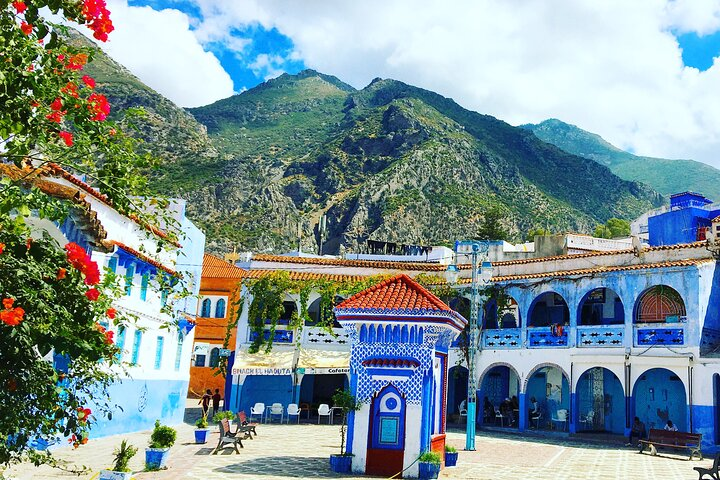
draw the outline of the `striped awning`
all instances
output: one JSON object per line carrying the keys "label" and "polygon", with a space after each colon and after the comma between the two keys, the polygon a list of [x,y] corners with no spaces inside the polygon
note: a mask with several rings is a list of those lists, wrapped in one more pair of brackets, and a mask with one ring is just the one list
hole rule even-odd
{"label": "striped awning", "polygon": [[333,351],[305,349],[299,352],[298,365],[298,373],[313,374],[327,374],[348,373],[350,364],[350,351]]}

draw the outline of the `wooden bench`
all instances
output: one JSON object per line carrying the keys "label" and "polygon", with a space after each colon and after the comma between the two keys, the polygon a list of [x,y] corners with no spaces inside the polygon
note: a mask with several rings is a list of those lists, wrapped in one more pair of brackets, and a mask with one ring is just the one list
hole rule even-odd
{"label": "wooden bench", "polygon": [[[219,424],[220,436],[218,444],[213,451],[212,454],[217,454],[218,451],[222,449],[231,447],[235,449],[236,453],[240,453],[237,447],[238,443],[242,449],[244,447],[240,437],[230,432],[229,420],[223,418]],[[229,447],[224,446],[230,443]],[[246,435],[250,435],[247,432]]]}
{"label": "wooden bench", "polygon": [[248,437],[252,439],[253,437],[251,433],[257,436],[257,432],[256,430],[257,424],[248,422],[247,416],[244,411],[239,411],[237,414],[238,424],[237,429],[235,433],[246,432]]}
{"label": "wooden bench", "polygon": [[677,449],[689,450],[690,454],[690,461],[696,454],[701,461],[703,457],[700,449],[702,434],[691,433],[689,432],[669,431],[658,429],[650,429],[649,435],[647,440],[640,439],[640,448],[639,453],[642,453],[646,447],[650,446],[650,452],[653,456],[657,454],[657,447]]}

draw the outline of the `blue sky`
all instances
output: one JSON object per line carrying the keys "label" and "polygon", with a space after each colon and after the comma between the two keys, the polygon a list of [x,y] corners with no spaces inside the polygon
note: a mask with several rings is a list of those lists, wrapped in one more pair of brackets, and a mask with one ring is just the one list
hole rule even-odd
{"label": "blue sky", "polygon": [[712,34],[701,36],[694,32],[682,34],[675,34],[682,51],[682,57],[684,65],[696,68],[703,72],[707,70],[713,65],[713,58],[720,55],[720,31]]}

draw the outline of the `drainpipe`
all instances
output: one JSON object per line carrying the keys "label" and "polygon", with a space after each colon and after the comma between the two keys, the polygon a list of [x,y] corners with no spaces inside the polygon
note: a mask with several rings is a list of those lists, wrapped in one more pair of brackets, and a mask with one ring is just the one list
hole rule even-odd
{"label": "drainpipe", "polygon": [[693,366],[688,366],[688,379],[689,401],[689,431],[693,433]]}
{"label": "drainpipe", "polygon": [[625,392],[626,414],[626,429],[630,429],[632,424],[631,421],[632,414],[631,407],[630,387],[631,373],[631,365],[628,352],[625,356]]}

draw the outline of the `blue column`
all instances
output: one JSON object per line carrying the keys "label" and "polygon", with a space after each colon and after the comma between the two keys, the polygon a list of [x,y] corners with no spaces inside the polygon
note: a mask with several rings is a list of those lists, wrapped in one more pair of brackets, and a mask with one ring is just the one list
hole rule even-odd
{"label": "blue column", "polygon": [[[354,422],[355,412],[349,412],[347,420],[348,428],[347,426],[346,449],[346,453],[352,453],[352,448],[354,436]],[[349,390],[353,396],[357,396],[357,385],[358,381],[357,374],[351,374]]]}
{"label": "blue column", "polygon": [[519,393],[518,397],[519,403],[519,431],[523,432],[527,429],[528,413],[528,409],[526,397],[526,393]]}
{"label": "blue column", "polygon": [[242,383],[232,384],[230,399],[228,403],[232,411],[236,412],[240,410],[241,397],[243,384]]}
{"label": "blue column", "polygon": [[576,393],[572,392],[570,395],[570,408],[569,431],[571,433],[576,433],[578,416],[578,401]]}
{"label": "blue column", "polygon": [[302,384],[302,380],[304,376],[303,374],[298,374],[297,377],[297,382],[293,387],[293,403],[298,404],[300,403],[301,388]]}

